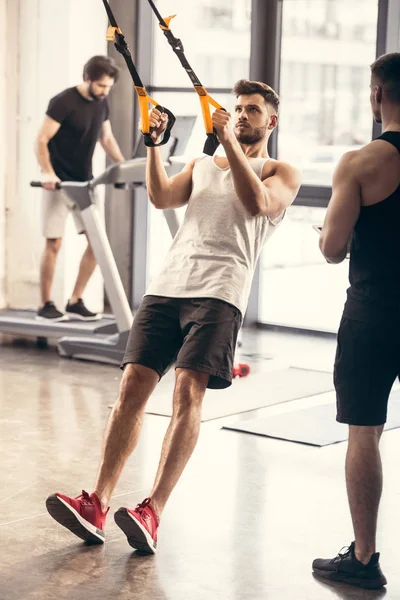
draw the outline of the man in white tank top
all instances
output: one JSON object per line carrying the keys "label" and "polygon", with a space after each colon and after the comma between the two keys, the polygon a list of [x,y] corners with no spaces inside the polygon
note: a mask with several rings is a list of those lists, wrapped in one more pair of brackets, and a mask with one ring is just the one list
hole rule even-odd
{"label": "man in white tank top", "polygon": [[[156,550],[159,520],[165,505],[195,447],[200,429],[202,401],[207,388],[227,388],[231,383],[236,340],[247,305],[253,273],[264,243],[281,222],[287,208],[294,201],[300,185],[300,172],[288,163],[270,159],[267,150],[267,142],[278,121],[279,98],[272,88],[262,83],[242,80],[235,85],[233,92],[237,98],[234,118],[227,112],[218,109],[213,115],[213,125],[227,157],[202,157],[187,164],[180,174],[168,179],[158,147],[148,148],[147,185],[149,199],[156,208],[169,209],[188,205],[184,220],[173,241],[160,274],[151,284],[135,317],[122,366],[124,370],[119,397],[111,415],[105,438],[103,455],[94,492],[73,498],[59,494],[51,495],[46,504],[51,515],[78,536],[90,541],[104,542],[104,527],[109,501],[126,461],[138,442],[146,404],[162,375],[175,363],[176,382],[173,397],[173,414],[164,442],[157,475],[150,496],[134,509],[120,508],[114,518],[126,535],[131,547],[153,554]],[[154,109],[150,116],[154,142],[159,142],[167,125],[167,116]]]}

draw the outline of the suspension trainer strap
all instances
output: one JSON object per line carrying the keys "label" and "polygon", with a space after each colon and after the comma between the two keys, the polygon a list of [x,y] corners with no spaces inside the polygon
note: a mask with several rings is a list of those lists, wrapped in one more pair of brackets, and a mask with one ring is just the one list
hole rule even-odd
{"label": "suspension trainer strap", "polygon": [[171,21],[176,15],[163,18],[152,0],[148,0],[151,7],[159,22],[159,25],[172,49],[178,58],[182,66],[187,73],[193,85],[195,90],[199,97],[202,111],[204,126],[206,131],[207,137],[203,150],[205,154],[213,155],[219,145],[219,141],[212,125],[210,105],[217,109],[223,108],[219,103],[210,96],[196,75],[188,61],[184,53],[184,48],[181,40],[174,36],[169,26]]}
{"label": "suspension trainer strap", "polygon": [[[116,49],[123,57],[133,80],[138,99],[140,116],[140,125],[141,131],[144,137],[145,145],[150,147],[159,146],[167,143],[170,137],[172,128],[175,122],[175,116],[167,109],[161,106],[153,99],[148,94],[144,86],[133,61],[129,47],[122,32],[117,23],[110,6],[107,0],[102,0],[110,23],[107,33],[107,41],[113,41]],[[168,114],[168,124],[161,142],[156,145],[151,136],[148,108],[149,103],[162,112]]]}

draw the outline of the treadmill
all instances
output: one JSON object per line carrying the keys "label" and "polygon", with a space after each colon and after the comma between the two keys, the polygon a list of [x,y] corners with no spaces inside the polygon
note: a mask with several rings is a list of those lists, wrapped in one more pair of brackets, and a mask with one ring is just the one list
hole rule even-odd
{"label": "treadmill", "polygon": [[[86,322],[70,320],[58,322],[48,322],[35,319],[36,310],[0,310],[0,332],[17,336],[36,336],[39,347],[45,345],[48,339],[58,339],[57,350],[61,356],[119,364],[123,357],[133,317],[104,226],[94,201],[95,188],[100,185],[113,185],[118,188],[128,185],[139,186],[145,185],[146,161],[146,150],[140,140],[135,152],[135,158],[109,167],[100,175],[88,182],[63,182],[59,185],[79,207],[86,231],[102,274],[105,287],[113,315],[104,315],[100,321]],[[176,152],[183,154],[190,136],[196,117],[178,117],[174,129],[174,135],[162,149],[165,169],[170,177],[181,171],[185,162],[176,157]],[[165,210],[164,214],[172,236],[176,235],[179,225],[178,218],[173,210]],[[32,182],[36,188],[42,185],[38,182]]]}

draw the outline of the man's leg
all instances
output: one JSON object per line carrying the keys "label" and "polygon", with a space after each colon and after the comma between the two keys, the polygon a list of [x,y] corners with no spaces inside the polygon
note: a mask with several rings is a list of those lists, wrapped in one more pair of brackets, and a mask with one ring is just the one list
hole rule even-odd
{"label": "man's leg", "polygon": [[159,466],[151,494],[133,510],[123,507],[116,512],[114,518],[120,528],[124,531],[131,546],[141,552],[154,553],[157,547],[159,520],[168,499],[180,477],[197,443],[201,420],[201,408],[206,388],[222,389],[231,385],[234,352],[238,330],[241,324],[241,313],[237,308],[225,302],[211,298],[179,299],[176,305],[179,310],[179,325],[183,343],[176,355],[176,381],[173,399],[173,415],[164,440]]}
{"label": "man's leg", "polygon": [[200,373],[194,370],[179,368],[176,371],[176,381],[173,402],[173,415],[164,440],[159,466],[152,492],[151,497],[147,498],[133,510],[122,507],[115,513],[114,517],[117,524],[127,536],[128,542],[135,549],[145,553],[155,554],[157,547],[158,528],[160,516],[169,497],[180,477],[197,443],[200,427],[202,402],[209,378],[208,374]]}
{"label": "man's leg", "polygon": [[96,267],[96,260],[91,246],[88,239],[88,243],[80,263],[77,279],[71,297],[69,301],[70,304],[75,304],[82,296],[88,282],[94,271]]}
{"label": "man's leg", "polygon": [[159,378],[158,374],[151,369],[137,364],[127,364],[121,384],[119,397],[114,407],[105,433],[103,451],[99,472],[94,492],[90,494],[83,490],[81,495],[74,498],[58,493],[49,496],[46,501],[47,510],[54,519],[77,536],[89,543],[104,543],[105,537],[105,524],[108,511],[108,506],[111,495],[127,459],[136,446],[141,428],[143,419],[144,407]]}
{"label": "man's leg", "polygon": [[209,377],[207,374],[185,369],[176,369],[176,380],[173,399],[173,415],[164,439],[161,457],[155,481],[151,495],[151,502],[159,518],[166,503],[195,448],[199,435],[201,419],[201,408]]}
{"label": "man's leg", "polygon": [[350,544],[346,552],[341,552],[334,558],[318,558],[313,561],[313,570],[319,575],[335,581],[342,581],[361,588],[378,589],[386,584],[386,579],[380,568],[379,560],[380,556],[375,550],[378,511],[382,490],[382,470],[379,446],[380,439],[386,420],[388,398],[397,373],[397,363],[395,349],[396,340],[396,328],[350,319],[344,316],[339,329],[334,374],[334,379],[337,396],[337,421],[349,424],[349,439],[346,460],[346,484],[355,537],[355,541]]}
{"label": "man's leg", "polygon": [[61,247],[62,239],[60,238],[55,238],[53,239],[46,239],[45,247],[42,256],[40,270],[40,279],[41,301],[43,306],[47,302],[51,301],[51,293],[58,253]]}
{"label": "man's leg", "polygon": [[158,374],[153,370],[138,364],[127,364],[124,371],[118,399],[113,408],[105,433],[102,456],[94,491],[99,499],[104,511],[107,507],[113,491],[117,483],[124,465],[137,444],[143,421],[145,406],[159,379]]}
{"label": "man's leg", "polygon": [[367,564],[372,556],[376,551],[376,535],[378,511],[382,490],[382,468],[379,448],[379,444],[384,425],[374,427],[366,426],[349,426],[349,440],[346,461],[346,480],[348,497],[355,535],[355,555],[360,562]]}

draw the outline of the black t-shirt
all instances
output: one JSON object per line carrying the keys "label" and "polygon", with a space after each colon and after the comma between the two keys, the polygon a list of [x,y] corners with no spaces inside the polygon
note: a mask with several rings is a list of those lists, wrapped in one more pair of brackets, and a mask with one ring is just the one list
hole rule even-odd
{"label": "black t-shirt", "polygon": [[96,143],[100,135],[103,122],[109,119],[109,107],[107,99],[90,101],[83,97],[75,87],[64,90],[50,100],[46,114],[53,119],[61,124],[60,128],[55,135],[49,142],[48,146],[52,165],[57,176],[63,181],[86,181],[92,179],[92,160]]}

